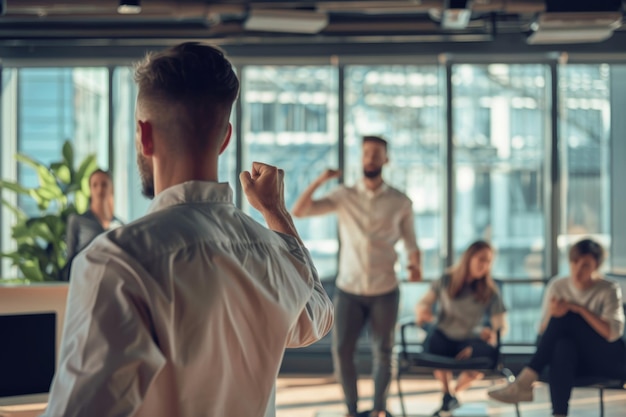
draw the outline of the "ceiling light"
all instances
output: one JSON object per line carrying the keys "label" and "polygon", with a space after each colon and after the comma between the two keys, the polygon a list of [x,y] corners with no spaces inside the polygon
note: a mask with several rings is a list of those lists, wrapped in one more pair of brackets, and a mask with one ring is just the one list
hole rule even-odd
{"label": "ceiling light", "polygon": [[120,14],[140,14],[141,10],[140,0],[120,0],[120,3],[116,11]]}
{"label": "ceiling light", "polygon": [[446,0],[444,3],[444,8],[442,12],[441,25],[444,29],[465,29],[468,25],[472,15],[471,4],[471,0]]}
{"label": "ceiling light", "polygon": [[532,31],[527,38],[527,43],[532,44],[580,43],[601,42],[611,37],[614,31],[620,27],[622,23],[622,16],[621,12],[583,12],[557,13],[542,13],[536,21],[532,23],[530,27]]}
{"label": "ceiling light", "polygon": [[244,29],[252,31],[283,32],[290,33],[299,33],[314,34],[319,32],[328,25],[328,14],[313,11],[291,10],[281,10],[259,9],[257,10],[251,10],[247,19],[244,24]]}

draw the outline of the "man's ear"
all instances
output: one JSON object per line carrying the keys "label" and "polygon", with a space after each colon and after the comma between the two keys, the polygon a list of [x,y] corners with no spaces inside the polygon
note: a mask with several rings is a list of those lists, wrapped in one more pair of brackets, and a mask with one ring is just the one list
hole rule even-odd
{"label": "man's ear", "polygon": [[137,125],[140,140],[141,144],[141,151],[144,156],[149,157],[154,155],[154,142],[153,131],[151,123],[146,121],[137,120],[138,127]]}
{"label": "man's ear", "polygon": [[223,142],[220,148],[219,153],[221,155],[227,147],[229,145],[232,134],[232,124],[228,123],[227,131]]}

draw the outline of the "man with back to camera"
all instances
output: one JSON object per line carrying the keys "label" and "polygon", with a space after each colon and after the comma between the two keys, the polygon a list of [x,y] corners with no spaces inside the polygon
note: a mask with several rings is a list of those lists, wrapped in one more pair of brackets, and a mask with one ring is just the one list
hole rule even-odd
{"label": "man with back to camera", "polygon": [[249,203],[262,213],[270,230],[264,228],[233,205],[230,185],[217,182],[218,156],[226,147],[231,135],[230,115],[240,84],[230,64],[219,49],[197,43],[185,43],[156,54],[150,54],[136,66],[135,79],[137,83],[136,132],[137,158],[144,194],[154,198],[145,217],[99,237],[74,260],[59,366],[52,385],[45,417],[99,416],[171,417],[274,416],[273,389],[285,348],[305,346],[318,340],[330,330],[333,321],[332,304],[320,284],[317,273],[285,207],[283,196],[283,171],[255,161],[251,170],[239,176]]}
{"label": "man with back to camera", "polygon": [[342,386],[349,417],[357,416],[357,375],[354,357],[357,341],[363,327],[369,320],[372,332],[372,342],[374,382],[374,410],[369,414],[373,417],[385,416],[387,394],[391,376],[391,354],[399,303],[399,287],[394,268],[397,258],[395,243],[402,238],[408,255],[409,281],[421,281],[421,269],[420,254],[416,241],[411,200],[401,192],[387,185],[382,178],[382,168],[388,161],[386,140],[376,136],[364,136],[362,148],[363,179],[352,187],[340,186],[324,198],[314,200],[313,195],[318,188],[327,181],[340,176],[340,171],[327,170],[305,190],[294,205],[293,214],[297,217],[313,216],[336,212],[338,216],[339,232],[341,242],[339,271],[336,282],[335,309],[335,326],[333,332],[333,358],[335,371]]}

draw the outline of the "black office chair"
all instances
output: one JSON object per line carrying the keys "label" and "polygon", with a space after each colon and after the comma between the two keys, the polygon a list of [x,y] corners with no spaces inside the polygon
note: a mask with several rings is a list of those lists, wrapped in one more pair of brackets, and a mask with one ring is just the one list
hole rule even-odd
{"label": "black office chair", "polygon": [[[501,338],[500,331],[497,332],[496,355],[492,358],[481,357],[458,360],[449,357],[432,354],[424,352],[423,345],[427,338],[420,342],[407,343],[407,329],[420,327],[412,318],[400,323],[400,344],[396,374],[397,387],[403,416],[406,416],[404,397],[401,387],[401,376],[409,374],[431,374],[436,370],[448,370],[457,373],[464,371],[476,371],[484,374],[486,379],[500,378],[505,377],[510,383],[515,380],[513,373],[503,365],[501,350]],[[501,294],[503,282],[499,280],[494,280]],[[427,325],[421,327],[428,333],[434,330]],[[484,324],[489,324],[489,316],[484,318]],[[436,305],[433,305],[433,313],[436,313]]]}
{"label": "black office chair", "polygon": [[[396,379],[401,408],[403,417],[407,416],[401,384],[402,375],[413,374],[422,375],[426,374],[431,375],[436,370],[447,370],[455,372],[470,371],[482,372],[486,378],[506,378],[510,383],[515,380],[513,373],[503,365],[501,351],[500,331],[497,332],[496,356],[492,358],[470,358],[461,360],[429,353],[423,352],[423,343],[407,342],[407,330],[412,327],[419,327],[415,321],[408,320],[400,324],[400,348],[398,354],[398,360],[396,372]],[[428,331],[433,329],[424,329]]]}
{"label": "black office chair", "polygon": [[[621,379],[609,378],[598,376],[582,376],[574,378],[574,388],[578,388],[597,389],[599,396],[599,403],[600,417],[605,417],[604,396],[605,390],[615,390],[613,389],[621,390],[626,389],[626,375]],[[539,381],[544,383],[549,384],[547,369],[539,377]],[[516,408],[517,416],[520,417],[519,405],[515,404]],[[626,345],[626,333],[623,334],[622,339]],[[626,302],[623,307],[626,314]]]}

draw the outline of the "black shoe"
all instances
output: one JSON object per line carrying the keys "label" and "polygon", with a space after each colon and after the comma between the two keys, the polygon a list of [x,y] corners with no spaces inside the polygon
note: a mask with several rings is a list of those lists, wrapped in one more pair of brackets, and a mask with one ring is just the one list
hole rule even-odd
{"label": "black shoe", "polygon": [[440,411],[451,411],[460,407],[460,404],[456,397],[453,396],[448,393],[444,394],[442,405]]}

